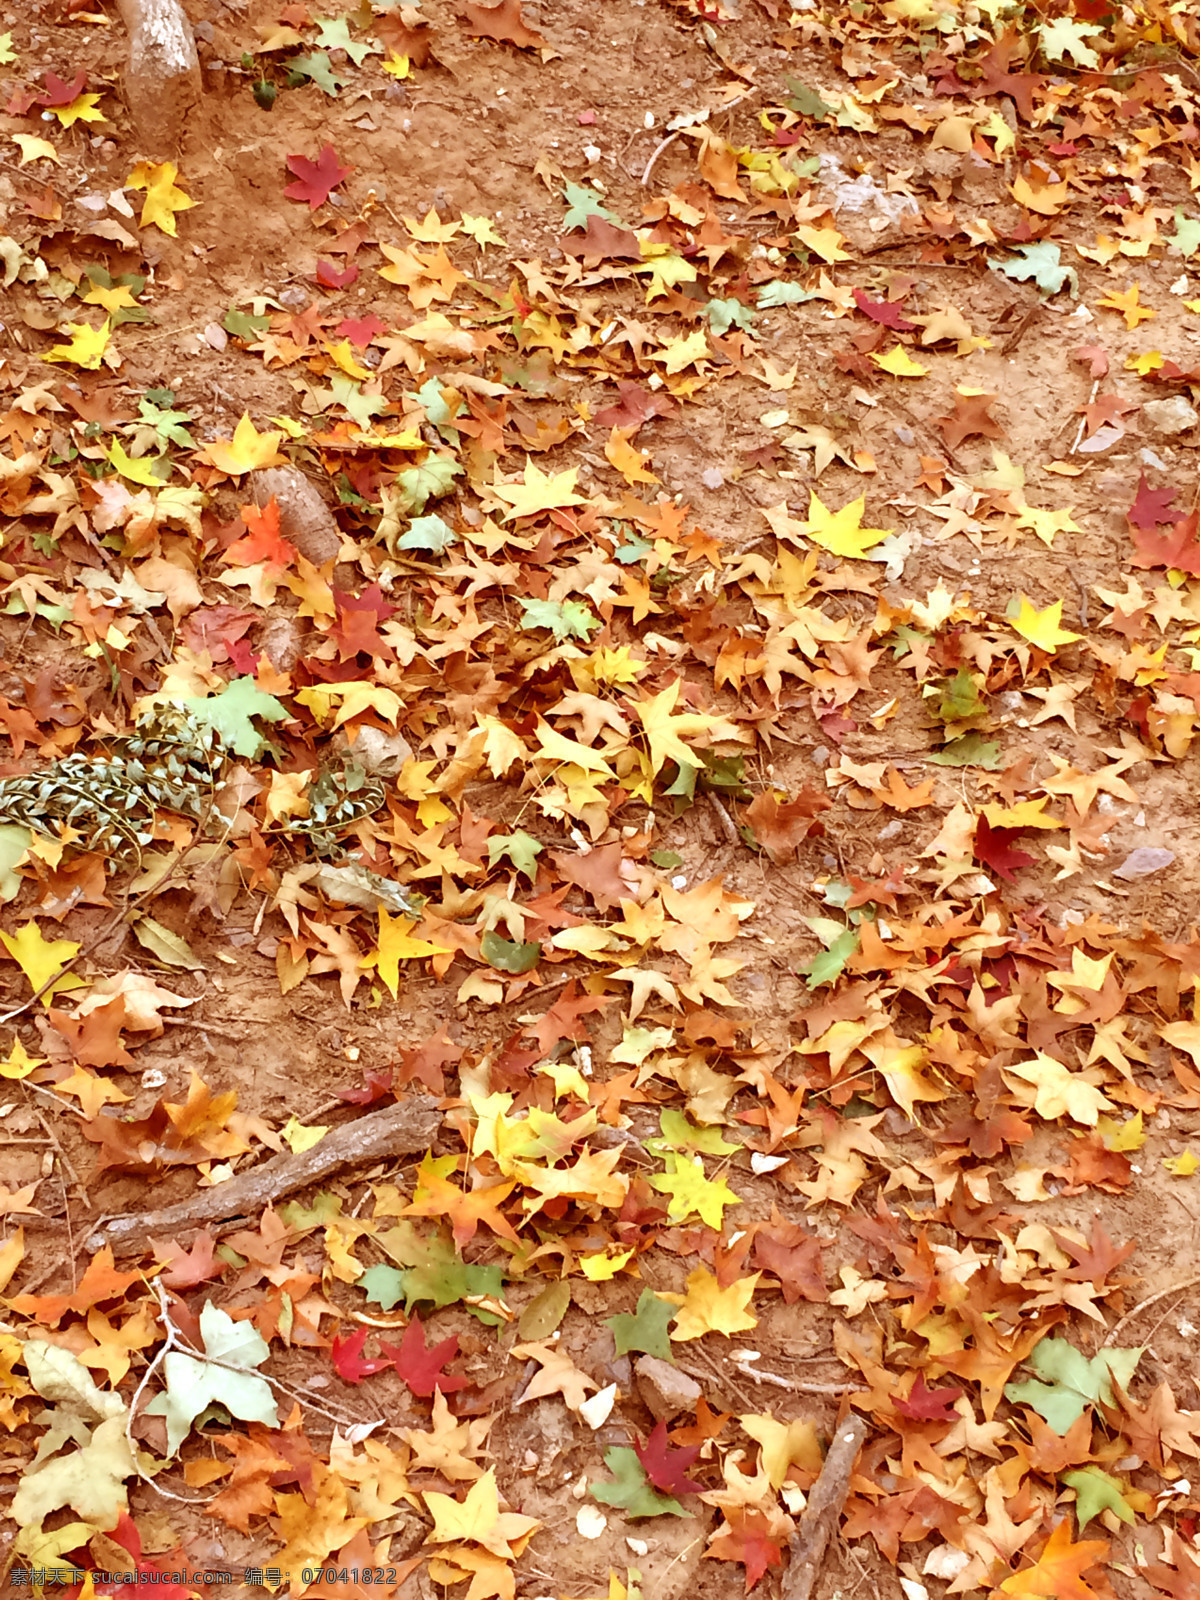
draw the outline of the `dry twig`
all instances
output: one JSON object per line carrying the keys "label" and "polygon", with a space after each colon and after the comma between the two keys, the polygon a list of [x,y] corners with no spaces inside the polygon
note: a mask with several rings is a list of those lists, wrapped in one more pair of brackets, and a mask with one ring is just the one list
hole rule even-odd
{"label": "dry twig", "polygon": [[839,1425],[817,1481],[810,1494],[800,1525],[791,1541],[791,1562],[782,1586],[782,1600],[810,1600],[829,1539],[847,1498],[852,1470],[867,1431],[866,1423],[854,1414]]}
{"label": "dry twig", "polygon": [[415,1153],[429,1147],[441,1118],[431,1097],[420,1096],[380,1109],[334,1130],[310,1149],[298,1155],[282,1154],[247,1172],[183,1201],[155,1212],[126,1215],[103,1220],[85,1243],[92,1254],[107,1245],[117,1251],[138,1249],[151,1234],[216,1220],[223,1232],[278,1199],[318,1182],[343,1166],[368,1163],[387,1156]]}

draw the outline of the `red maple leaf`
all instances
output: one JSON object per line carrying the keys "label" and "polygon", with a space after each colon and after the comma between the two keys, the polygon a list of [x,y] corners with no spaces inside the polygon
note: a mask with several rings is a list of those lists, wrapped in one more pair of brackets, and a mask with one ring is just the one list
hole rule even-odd
{"label": "red maple leaf", "polygon": [[666,394],[656,394],[629,380],[618,380],[617,385],[620,398],[618,402],[603,408],[596,413],[593,420],[601,428],[636,429],[654,417],[671,415],[676,409],[674,402]]}
{"label": "red maple leaf", "polygon": [[338,269],[331,263],[318,258],[315,271],[315,280],[319,286],[339,290],[353,285],[358,280],[359,272],[357,265],[351,262],[343,271]]}
{"label": "red maple leaf", "polygon": [[1138,529],[1153,531],[1160,525],[1174,525],[1178,518],[1176,512],[1172,510],[1176,496],[1175,491],[1167,486],[1151,489],[1143,470],[1140,477],[1137,495],[1127,514],[1129,522]]}
{"label": "red maple leaf", "polygon": [[579,1019],[590,1013],[603,1012],[612,1002],[612,995],[600,996],[576,993],[574,978],[564,992],[550,1009],[526,1029],[534,1039],[543,1056],[551,1055],[556,1045],[563,1040],[577,1041],[587,1037],[587,1031]]}
{"label": "red maple leaf", "polygon": [[781,1219],[776,1211],[772,1227],[761,1223],[754,1235],[753,1248],[755,1265],[774,1274],[780,1281],[785,1303],[794,1304],[802,1298],[814,1302],[825,1302],[829,1297],[822,1270],[820,1240],[801,1223]]}
{"label": "red maple leaf", "polygon": [[232,544],[224,553],[224,559],[230,564],[241,567],[263,563],[277,572],[284,570],[294,562],[298,553],[295,547],[281,535],[278,503],[273,495],[263,507],[249,504],[242,507],[240,514],[248,532]]}
{"label": "red maple leaf", "polygon": [[361,1085],[338,1089],[334,1091],[339,1099],[351,1104],[364,1105],[371,1104],[390,1095],[393,1090],[394,1069],[378,1069],[369,1067],[364,1069]]}
{"label": "red maple leaf", "polygon": [[769,1567],[782,1565],[783,1555],[782,1545],[778,1537],[772,1536],[765,1514],[761,1510],[744,1507],[731,1507],[726,1514],[729,1519],[705,1552],[707,1558],[738,1562],[744,1565],[746,1572],[745,1588],[747,1593],[759,1582]]}
{"label": "red maple leaf", "polygon": [[892,1402],[894,1409],[902,1416],[915,1421],[954,1421],[957,1416],[954,1410],[954,1402],[964,1393],[961,1388],[953,1386],[930,1390],[926,1385],[923,1373],[919,1372],[907,1399],[895,1398]]}
{"label": "red maple leaf", "polygon": [[400,1064],[394,1071],[393,1085],[397,1091],[417,1080],[431,1093],[440,1096],[445,1093],[444,1068],[457,1064],[462,1055],[462,1046],[455,1043],[443,1028],[412,1048],[400,1047]]}
{"label": "red maple leaf", "polygon": [[215,1238],[205,1229],[197,1233],[188,1252],[176,1239],[162,1240],[148,1239],[157,1259],[164,1267],[157,1280],[171,1289],[188,1289],[221,1276],[228,1264],[214,1256]]}
{"label": "red maple leaf", "polygon": [[1174,524],[1169,534],[1161,534],[1155,529],[1137,529],[1133,535],[1135,551],[1130,563],[1136,568],[1174,568],[1194,576],[1200,576],[1200,543],[1197,539],[1198,512],[1194,511]]}
{"label": "red maple leaf", "polygon": [[989,412],[997,397],[993,395],[964,396],[960,394],[955,396],[955,409],[953,415],[936,419],[949,449],[957,449],[965,439],[975,436],[997,439],[1006,438],[1004,430]]}
{"label": "red maple leaf", "polygon": [[122,1511],[115,1527],[107,1537],[127,1552],[130,1559],[123,1569],[104,1577],[96,1576],[94,1592],[98,1595],[110,1596],[120,1600],[135,1600],[144,1593],[146,1586],[153,1586],[153,1593],[178,1597],[183,1600],[194,1593],[193,1585],[185,1579],[184,1573],[199,1564],[187,1560],[180,1547],[159,1558],[144,1556],[141,1537],[128,1512]]}
{"label": "red maple leaf", "polygon": [[863,289],[855,288],[853,294],[856,304],[861,312],[875,322],[899,332],[914,331],[915,325],[903,317],[901,303],[890,301],[872,301]]}
{"label": "red maple leaf", "polygon": [[1107,351],[1101,345],[1086,345],[1078,349],[1073,355],[1073,359],[1088,367],[1089,375],[1095,379],[1103,378],[1109,372],[1109,357]]}
{"label": "red maple leaf", "polygon": [[1034,863],[1034,857],[1013,847],[1011,841],[1016,838],[1019,830],[1015,829],[993,828],[983,814],[979,816],[976,828],[973,850],[974,858],[993,870],[1008,882],[1014,881],[1014,870]]}
{"label": "red maple leaf", "polygon": [[432,1346],[427,1345],[423,1325],[414,1313],[405,1331],[399,1347],[380,1339],[380,1348],[414,1395],[429,1398],[437,1389],[446,1394],[468,1386],[471,1380],[464,1376],[448,1374],[441,1369],[458,1354],[458,1340],[455,1334]]}
{"label": "red maple leaf", "polygon": [[339,336],[348,339],[355,348],[363,349],[375,338],[386,330],[386,324],[370,312],[364,319],[343,319],[336,331]]}
{"label": "red maple leaf", "polygon": [[[339,1336],[334,1337],[331,1349],[331,1360],[335,1369],[344,1381],[357,1385],[366,1377],[388,1368],[392,1363],[390,1354],[375,1358],[363,1358],[361,1353],[368,1331],[364,1326],[344,1339]],[[381,1349],[386,1349],[381,1339]]]}
{"label": "red maple leaf", "polygon": [[207,651],[214,663],[222,663],[231,659],[231,650],[260,619],[256,613],[244,610],[235,605],[223,604],[198,609],[188,617],[183,628],[184,643],[195,652]]}
{"label": "red maple leaf", "polygon": [[71,1016],[54,1008],[50,1008],[49,1019],[53,1027],[69,1044],[73,1058],[81,1065],[103,1067],[132,1065],[134,1059],[125,1048],[121,1033],[126,1020],[126,1007],[124,997],[119,995],[83,1016]]}
{"label": "red maple leaf", "polygon": [[297,181],[287,186],[284,192],[286,198],[308,203],[314,213],[327,199],[331,191],[355,170],[353,166],[342,167],[331,144],[327,143],[321,151],[315,162],[302,155],[290,155],[285,159],[288,170],[294,174]]}
{"label": "red maple leaf", "polygon": [[635,1444],[635,1453],[648,1478],[655,1488],[667,1494],[699,1493],[701,1486],[686,1476],[686,1471],[700,1453],[700,1446],[672,1447],[668,1441],[665,1421],[659,1421],[646,1442]]}
{"label": "red maple leaf", "polygon": [[47,70],[44,75],[45,90],[37,96],[35,103],[50,108],[70,105],[85,89],[88,75],[82,70],[78,71],[73,81],[69,84],[52,71]]}
{"label": "red maple leaf", "polygon": [[391,662],[394,658],[394,652],[379,635],[378,627],[393,616],[397,608],[385,600],[380,586],[375,582],[356,597],[341,591],[335,593],[337,620],[330,633],[337,643],[339,660],[348,661],[360,654]]}

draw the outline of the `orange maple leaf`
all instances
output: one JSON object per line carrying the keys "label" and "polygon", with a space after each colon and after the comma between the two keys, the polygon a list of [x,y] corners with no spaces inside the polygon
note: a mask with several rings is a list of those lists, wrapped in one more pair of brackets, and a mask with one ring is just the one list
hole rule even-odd
{"label": "orange maple leaf", "polygon": [[1000,1585],[1000,1590],[1007,1594],[1030,1597],[1034,1600],[1098,1600],[1095,1592],[1082,1581],[1082,1572],[1106,1559],[1109,1549],[1109,1540],[1093,1540],[1071,1544],[1069,1519],[1064,1519],[1056,1525],[1039,1558],[1033,1566],[1011,1576]]}

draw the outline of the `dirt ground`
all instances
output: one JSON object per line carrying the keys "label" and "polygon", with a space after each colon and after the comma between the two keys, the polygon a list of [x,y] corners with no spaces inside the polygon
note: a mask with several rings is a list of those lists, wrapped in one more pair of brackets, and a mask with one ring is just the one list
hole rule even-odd
{"label": "dirt ground", "polygon": [[[139,696],[211,694],[246,672],[289,706],[275,757],[250,753],[226,851],[162,886],[86,844],[21,859],[2,924],[78,944],[84,990],[43,1005],[18,960],[1,962],[0,1197],[6,1197],[3,1472],[33,1484],[47,1421],[19,1353],[33,1335],[75,1355],[127,1405],[167,1336],[116,1338],[165,1302],[194,1344],[207,1300],[258,1327],[308,1453],[296,1470],[284,1424],[231,1423],[277,1461],[257,1471],[218,1414],[169,1461],[163,1419],[138,1413],[129,1436],[165,1467],[127,1485],[144,1556],[237,1573],[304,1553],[291,1593],[377,1594],[337,1571],[375,1561],[400,1596],[716,1596],[745,1581],[786,1597],[788,1537],[819,1466],[797,1434],[768,1486],[754,1419],[811,1424],[822,1447],[849,1408],[872,1426],[816,1595],[988,1593],[1040,1561],[1082,1465],[1116,1487],[1088,1527],[1090,1588],[1017,1587],[1022,1594],[1196,1594],[1190,1433],[1156,1461],[1099,1401],[1083,1453],[1037,1456],[1037,1416],[988,1390],[1027,1376],[1017,1346],[1039,1326],[1093,1356],[1126,1312],[1177,1285],[1114,1342],[1148,1346],[1128,1392],[1142,1408],[1160,1383],[1195,1418],[1197,1044],[1190,1041],[1198,961],[1196,424],[1168,432],[1154,404],[1200,388],[1200,271],[1187,257],[1200,177],[1200,45],[1187,7],[996,7],[632,1],[513,6],[363,6],[343,19],[363,60],[329,45],[335,94],[288,68],[320,46],[321,6],[189,0],[205,88],[177,154],[177,235],[139,224],[141,143],[119,89],[127,39],[114,8],[33,4],[0,16],[5,259],[0,672],[11,777],[127,731]],[[101,1218],[158,1211],[390,1100],[432,1092],[444,1117],[433,1147],[472,1196],[509,1171],[479,1143],[480,1104],[506,1093],[512,1117],[601,1115],[584,1157],[611,1152],[624,1188],[609,1201],[519,1170],[505,1232],[472,1225],[461,1259],[506,1270],[500,1302],[420,1304],[432,1340],[457,1339],[455,1418],[494,1420],[477,1454],[533,1537],[431,1547],[429,1494],[463,1498],[478,1475],[423,1470],[405,1455],[432,1408],[395,1369],[347,1379],[346,1338],[398,1339],[403,1311],[364,1299],[358,1273],[401,1260],[381,1239],[419,1189],[419,1154],[341,1172],[236,1231],[167,1229],[184,1271],[149,1221],[136,1285],[70,1306]],[[389,995],[382,915],[286,877],[314,855],[263,830],[263,794],[333,748],[331,717],[299,712],[299,691],[358,682],[387,692],[349,720],[406,739],[411,761],[340,855],[424,897]],[[672,1344],[679,1368],[728,1421],[714,1444],[690,1408],[670,1414],[674,1444],[700,1445],[682,1515],[582,1517],[609,1451],[644,1441],[658,1416],[608,1324],[649,1290],[687,1300],[697,1271],[752,1285],[754,1320]],[[226,565],[250,481],[217,463],[244,414],[323,490],[346,542],[320,578]],[[149,390],[191,434],[165,451],[204,506],[140,530],[125,501],[161,488],[111,465]],[[449,552],[384,547],[378,523],[409,457],[366,437],[386,427],[464,465],[448,494],[406,509],[454,525]],[[131,1549],[124,1526],[63,1491],[32,1544],[8,1522],[9,1567],[103,1565]],[[684,742],[714,754],[691,805],[664,793],[679,764],[648,772],[632,706],[683,676]],[[687,1111],[710,1184],[729,1179],[737,1207],[668,1215],[658,1176],[661,1113]],[[90,1057],[68,1025],[91,985],[148,973],[175,998]],[[94,367],[45,358],[109,308],[84,299],[87,267],[145,279]],[[596,1426],[510,1347],[547,1339],[616,1404]],[[865,493],[864,521],[896,536],[862,560],[803,531]],[[50,72],[99,94],[104,121],[64,121],[21,95]],[[505,496],[528,462],[577,491],[509,526]],[[1106,64],[1032,56],[1038,19],[1081,25]],[[588,605],[593,631],[551,638],[516,618],[525,600]],[[1053,293],[997,268],[1053,241],[1076,278]],[[1050,1057],[1104,1104],[1076,1114],[1018,1067]],[[237,1106],[196,1116],[181,1156],[165,1121],[198,1079]],[[284,192],[326,145],[346,174],[317,208]],[[428,212],[491,221],[500,242],[414,236]],[[605,760],[597,786],[537,743],[551,725]],[[588,247],[563,212],[574,185],[618,219]],[[544,957],[527,977],[480,955],[488,929]],[[409,1464],[393,1500],[361,1464],[373,1438]],[[649,666],[638,688],[578,663],[609,647]],[[164,959],[113,915],[131,904],[181,943]],[[1141,482],[1175,496],[1148,535],[1129,520]],[[332,641],[363,594],[379,651]],[[522,830],[542,847],[530,872],[487,846]],[[577,1265],[612,1247],[636,1251],[628,1268],[593,1282]],[[470,736],[493,723],[522,751],[507,768]],[[821,981],[822,944],[855,925],[861,942]],[[1022,596],[1070,638],[1009,626]],[[535,1301],[558,1280],[571,1295],[543,1335]],[[548,1032],[535,1031],[564,995],[598,1002]],[[1136,285],[1153,321],[1097,304]],[[972,737],[996,744],[988,759],[929,759]],[[157,600],[144,612],[115,586],[130,567]],[[647,299],[647,261],[687,264]],[[991,396],[982,430],[954,431],[976,395]],[[222,1516],[234,1461],[255,1488]],[[813,297],[763,307],[764,290],[785,280]],[[894,346],[925,371],[903,377],[876,362]],[[676,365],[668,344],[699,333],[705,355]],[[381,280],[385,245],[424,254]],[[1170,853],[1145,876],[1121,869],[1141,849]],[[203,845],[192,833],[160,819],[159,844]],[[920,1412],[921,1382],[964,1410]],[[1145,555],[1165,528],[1180,534],[1171,559]],[[987,63],[1007,18],[1021,43]],[[506,43],[516,15],[541,43]],[[139,1126],[110,1149],[99,1127]],[[982,1355],[990,1327],[1012,1361]],[[966,710],[936,713],[957,682]]]}

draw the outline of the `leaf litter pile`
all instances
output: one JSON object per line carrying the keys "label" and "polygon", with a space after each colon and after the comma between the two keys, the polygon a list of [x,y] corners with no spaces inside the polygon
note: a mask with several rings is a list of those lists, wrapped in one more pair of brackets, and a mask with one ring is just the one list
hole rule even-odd
{"label": "leaf litter pile", "polygon": [[[828,1593],[1198,1597],[1200,1402],[1191,1354],[1200,1088],[1193,741],[1200,723],[1200,575],[1193,393],[1200,385],[1200,26],[1188,0],[722,0],[555,6],[372,2],[337,16],[293,3],[192,6],[206,88],[178,162],[145,158],[118,93],[122,28],[76,3],[1,32],[3,266],[0,869],[3,952],[0,1399],[9,1581],[81,1596],[206,1592],[196,1573],[294,1595],[600,1596]],[[214,749],[211,792],[105,836],[93,785],[121,783],[120,742],[183,706]],[[803,1573],[801,1521],[838,1421],[866,1425],[822,1571]],[[332,842],[308,829],[330,766],[383,791]],[[45,816],[17,810],[3,781],[34,775]],[[408,1136],[364,1144],[381,1113]]]}

